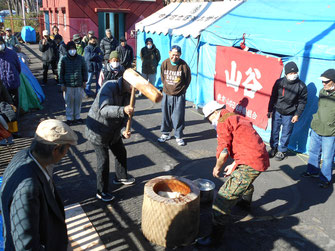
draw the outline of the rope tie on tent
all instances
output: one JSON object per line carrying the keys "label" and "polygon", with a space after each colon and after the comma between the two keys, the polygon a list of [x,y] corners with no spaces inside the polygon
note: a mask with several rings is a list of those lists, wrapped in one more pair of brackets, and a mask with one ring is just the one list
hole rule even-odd
{"label": "rope tie on tent", "polygon": [[240,44],[241,49],[244,50],[246,48],[245,41],[245,35],[247,34],[243,33],[243,39],[242,37],[243,40]]}

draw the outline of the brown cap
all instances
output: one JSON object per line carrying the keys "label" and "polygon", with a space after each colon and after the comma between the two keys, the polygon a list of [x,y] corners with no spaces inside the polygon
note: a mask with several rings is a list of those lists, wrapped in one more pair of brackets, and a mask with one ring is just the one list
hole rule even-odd
{"label": "brown cap", "polygon": [[59,145],[67,144],[76,145],[77,143],[78,138],[76,134],[68,125],[61,121],[54,119],[49,119],[41,122],[38,126],[35,133],[35,139],[45,144],[61,144]]}

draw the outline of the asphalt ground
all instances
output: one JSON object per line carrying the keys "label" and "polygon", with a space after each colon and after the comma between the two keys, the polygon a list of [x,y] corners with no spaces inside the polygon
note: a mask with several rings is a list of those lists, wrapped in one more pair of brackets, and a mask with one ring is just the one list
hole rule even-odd
{"label": "asphalt ground", "polygon": [[[107,250],[171,250],[153,244],[147,241],[141,231],[141,215],[144,184],[151,179],[163,175],[174,175],[191,179],[204,178],[212,180],[216,185],[216,192],[224,182],[223,178],[214,178],[211,173],[215,163],[216,133],[190,101],[186,108],[185,146],[178,146],[174,138],[164,143],[156,142],[160,134],[161,113],[160,104],[155,104],[143,97],[136,100],[135,113],[132,124],[132,137],[124,141],[128,156],[128,171],[137,179],[133,186],[118,186],[111,183],[114,176],[114,160],[110,153],[110,190],[117,198],[111,203],[107,204],[95,199],[96,185],[95,175],[96,165],[96,157],[92,147],[83,137],[85,125],[72,126],[79,138],[77,147],[73,147],[55,170],[54,179],[66,206],[79,203]],[[175,248],[175,250],[335,250],[335,224],[334,213],[335,199],[333,195],[334,183],[327,189],[318,188],[318,179],[300,178],[300,174],[305,170],[308,156],[291,152],[287,158],[280,162],[271,159],[271,167],[256,179],[252,208],[250,213],[234,207],[234,221],[227,226],[221,246],[214,248],[201,248],[194,245]],[[48,118],[64,119],[64,101],[60,90],[49,71],[49,83],[43,89],[47,97],[42,110],[32,111],[21,116],[19,126],[22,137],[10,148],[0,147],[1,158],[0,165],[2,172],[13,154],[20,149],[28,146],[39,122]],[[31,60],[30,68],[36,77],[41,81],[42,73],[41,55],[37,45],[26,45],[23,50]],[[210,228],[210,205],[201,205],[199,236],[207,234]],[[84,98],[81,117],[85,120],[93,98]]]}

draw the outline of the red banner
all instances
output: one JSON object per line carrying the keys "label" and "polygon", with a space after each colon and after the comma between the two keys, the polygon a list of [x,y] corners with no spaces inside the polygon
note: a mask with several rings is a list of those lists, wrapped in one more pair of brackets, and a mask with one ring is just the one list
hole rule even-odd
{"label": "red banner", "polygon": [[256,54],[231,47],[217,46],[216,65],[216,74],[214,80],[214,90],[215,100],[226,105],[227,110],[240,114],[251,120],[253,124],[261,128],[266,129],[268,120],[267,115],[269,102],[273,86],[276,80],[280,77],[283,67],[283,65],[280,59]]}

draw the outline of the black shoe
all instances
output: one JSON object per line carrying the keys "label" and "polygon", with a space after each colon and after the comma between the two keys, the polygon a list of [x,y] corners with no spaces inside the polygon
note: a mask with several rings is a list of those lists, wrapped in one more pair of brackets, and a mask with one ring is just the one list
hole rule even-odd
{"label": "black shoe", "polygon": [[211,234],[207,235],[208,236],[202,237],[197,239],[196,242],[197,245],[210,247],[211,246],[217,246],[221,243],[225,228],[223,227],[225,226],[216,226],[214,225],[212,229],[212,230]]}
{"label": "black shoe", "polygon": [[241,208],[247,211],[250,211],[251,209],[251,203],[252,202],[242,199],[238,201],[236,205]]}
{"label": "black shoe", "polygon": [[127,177],[129,178],[121,179],[114,179],[113,182],[114,184],[119,185],[130,185],[134,183],[135,182],[135,178],[131,177]]}
{"label": "black shoe", "polygon": [[278,151],[275,156],[275,160],[280,161],[282,161],[285,157],[285,153]]}
{"label": "black shoe", "polygon": [[322,181],[323,182],[319,183],[319,187],[321,188],[325,188],[324,189],[329,187],[330,186],[330,182],[326,182]]}
{"label": "black shoe", "polygon": [[318,178],[319,176],[319,174],[313,174],[309,172],[305,171],[307,172],[304,172],[299,176],[304,177],[309,177]]}
{"label": "black shoe", "polygon": [[82,119],[78,119],[74,121],[76,122],[74,123],[79,124],[83,124],[84,123]]}
{"label": "black shoe", "polygon": [[97,192],[96,197],[104,202],[109,202],[115,199],[115,196],[111,195],[112,194],[101,192],[103,193]]}
{"label": "black shoe", "polygon": [[65,123],[69,126],[74,125],[74,121],[72,120],[67,120],[63,122]]}
{"label": "black shoe", "polygon": [[271,149],[268,153],[270,158],[273,158],[276,154],[278,152],[277,148],[271,148]]}

